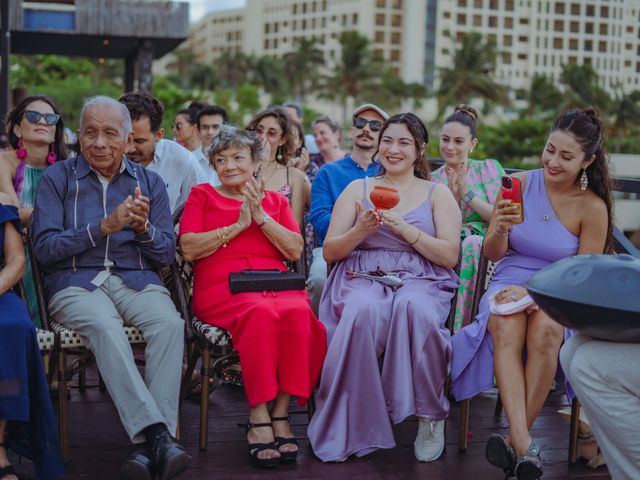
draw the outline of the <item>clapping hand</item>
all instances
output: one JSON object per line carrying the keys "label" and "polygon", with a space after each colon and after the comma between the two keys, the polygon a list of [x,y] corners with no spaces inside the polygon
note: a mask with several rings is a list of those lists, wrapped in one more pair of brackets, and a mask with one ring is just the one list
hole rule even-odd
{"label": "clapping hand", "polygon": [[245,185],[243,191],[244,196],[249,208],[251,218],[260,225],[264,219],[264,212],[262,208],[262,200],[265,195],[264,179],[257,180],[252,177]]}
{"label": "clapping hand", "polygon": [[136,186],[134,193],[135,197],[128,202],[129,212],[129,222],[128,222],[137,234],[144,233],[145,229],[145,224],[148,218],[149,212],[149,198],[143,195],[139,186]]}
{"label": "clapping hand", "polygon": [[463,198],[467,191],[465,168],[464,162],[456,166],[446,166],[445,171],[447,176],[449,188],[458,202]]}
{"label": "clapping hand", "polygon": [[363,233],[367,236],[376,231],[379,227],[381,223],[381,219],[377,210],[365,210],[365,209],[361,200],[356,200],[356,213],[357,217],[356,221],[355,228]]}

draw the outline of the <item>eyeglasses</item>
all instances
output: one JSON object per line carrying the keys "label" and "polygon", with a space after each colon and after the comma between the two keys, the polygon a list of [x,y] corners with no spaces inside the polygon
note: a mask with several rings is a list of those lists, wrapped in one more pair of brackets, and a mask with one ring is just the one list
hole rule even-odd
{"label": "eyeglasses", "polygon": [[26,118],[28,122],[34,124],[38,124],[42,118],[48,126],[52,126],[56,125],[60,118],[60,115],[53,113],[41,113],[36,111],[28,110],[23,111],[23,117]]}
{"label": "eyeglasses", "polygon": [[253,130],[259,135],[265,134],[268,137],[272,138],[276,138],[282,135],[282,132],[280,132],[274,129],[265,130],[263,126],[257,125]]}
{"label": "eyeglasses", "polygon": [[368,124],[371,131],[376,132],[382,129],[383,123],[377,120],[368,120],[364,118],[360,117],[353,118],[353,125],[355,128],[362,129]]}

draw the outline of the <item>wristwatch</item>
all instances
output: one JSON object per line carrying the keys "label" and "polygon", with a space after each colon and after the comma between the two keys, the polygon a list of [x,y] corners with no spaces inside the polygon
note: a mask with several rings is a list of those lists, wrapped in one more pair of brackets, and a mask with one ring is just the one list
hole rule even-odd
{"label": "wristwatch", "polygon": [[263,221],[260,223],[255,222],[259,227],[263,227],[268,221],[271,221],[272,217],[266,213],[263,213]]}
{"label": "wristwatch", "polygon": [[148,217],[145,221],[144,225],[144,229],[142,233],[143,234],[147,233],[148,232],[151,225],[149,220]]}
{"label": "wristwatch", "polygon": [[468,204],[475,196],[475,194],[473,191],[469,190],[468,190],[462,199],[462,203],[464,204]]}

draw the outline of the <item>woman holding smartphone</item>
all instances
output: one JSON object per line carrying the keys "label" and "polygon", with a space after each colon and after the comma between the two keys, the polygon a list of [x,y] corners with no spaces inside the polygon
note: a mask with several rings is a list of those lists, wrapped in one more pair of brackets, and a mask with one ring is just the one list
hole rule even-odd
{"label": "woman holding smartphone", "polygon": [[[479,313],[474,322],[459,331],[453,338],[452,381],[453,393],[457,400],[467,399],[493,386],[494,373],[510,428],[508,436],[490,435],[486,449],[487,460],[520,480],[534,480],[543,476],[540,449],[530,435],[530,430],[547,396],[557,369],[558,353],[563,340],[563,328],[540,310],[532,309],[508,315],[490,314],[490,297],[498,304],[517,302],[527,294],[523,284],[540,269],[563,258],[578,254],[601,254],[612,250],[612,212],[611,185],[608,170],[608,158],[604,148],[603,125],[595,108],[567,111],[557,117],[550,132],[542,157],[543,168],[515,175],[511,183],[521,182],[524,217],[515,213],[519,208],[501,194],[496,202],[483,248],[485,254],[492,262],[500,261],[493,279],[481,301]],[[526,363],[522,356],[526,348]]]}

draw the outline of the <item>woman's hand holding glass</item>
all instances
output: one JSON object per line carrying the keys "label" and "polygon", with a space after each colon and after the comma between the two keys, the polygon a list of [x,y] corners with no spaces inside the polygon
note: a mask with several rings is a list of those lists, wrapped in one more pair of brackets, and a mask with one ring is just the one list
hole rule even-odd
{"label": "woman's hand holding glass", "polygon": [[402,236],[402,232],[410,225],[404,221],[402,217],[396,213],[389,210],[380,210],[376,213],[378,213],[380,219],[380,223],[389,227],[392,232],[398,235]]}
{"label": "woman's hand holding glass", "polygon": [[356,220],[355,229],[362,233],[366,237],[375,232],[379,227],[381,223],[381,218],[379,212],[375,210],[365,210],[365,209],[361,200],[356,200]]}

